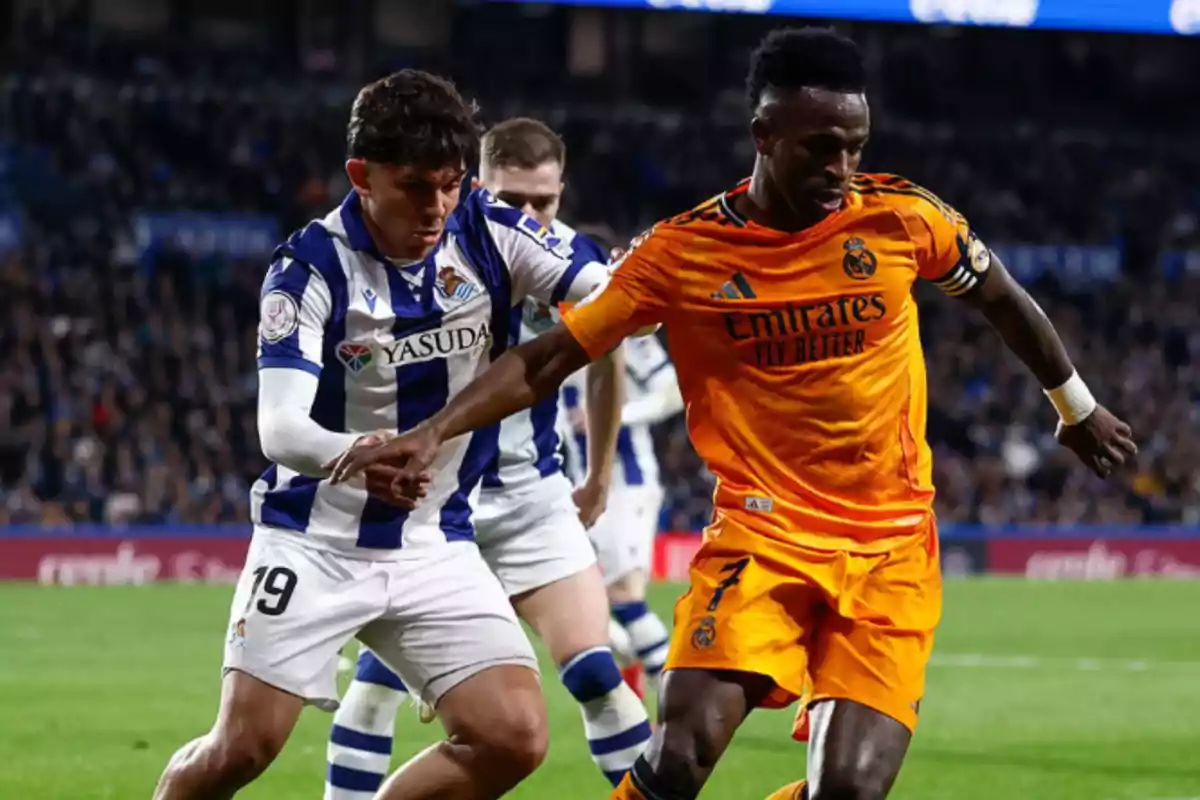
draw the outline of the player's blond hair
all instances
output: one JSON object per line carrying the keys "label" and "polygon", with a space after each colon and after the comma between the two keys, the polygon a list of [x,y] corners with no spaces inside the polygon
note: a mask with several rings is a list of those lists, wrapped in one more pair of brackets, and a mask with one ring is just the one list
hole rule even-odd
{"label": "player's blond hair", "polygon": [[565,168],[566,148],[562,138],[543,121],[525,117],[517,117],[500,122],[485,132],[482,139],[482,160],[488,168],[513,167],[524,169],[534,169],[549,161]]}

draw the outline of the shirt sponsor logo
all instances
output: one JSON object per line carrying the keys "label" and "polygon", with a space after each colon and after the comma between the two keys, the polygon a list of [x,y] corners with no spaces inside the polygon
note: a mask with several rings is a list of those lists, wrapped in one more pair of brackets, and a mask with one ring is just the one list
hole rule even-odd
{"label": "shirt sponsor logo", "polygon": [[357,342],[343,341],[336,348],[337,357],[347,369],[356,375],[374,363],[380,368],[395,368],[464,354],[479,353],[491,346],[491,325],[486,321],[475,324],[425,331],[385,344],[369,344]]}

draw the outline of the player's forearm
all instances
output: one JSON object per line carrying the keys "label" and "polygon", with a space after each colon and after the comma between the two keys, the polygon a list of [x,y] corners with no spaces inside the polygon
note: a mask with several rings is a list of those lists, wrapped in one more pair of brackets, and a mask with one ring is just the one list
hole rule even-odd
{"label": "player's forearm", "polygon": [[271,368],[261,370],[258,406],[258,427],[261,450],[268,460],[306,476],[322,478],[329,474],[323,465],[337,458],[357,440],[359,434],[330,431],[311,419],[310,412],[317,390],[317,378],[309,373],[292,369]]}
{"label": "player's forearm", "polygon": [[963,298],[981,311],[1007,346],[1032,372],[1044,389],[1050,390],[1063,385],[1074,375],[1075,370],[1064,345],[1052,323],[1037,303],[1008,273],[994,255],[990,273],[979,289]]}
{"label": "player's forearm", "polygon": [[589,478],[607,479],[612,473],[618,436],[622,422],[623,391],[621,377],[624,366],[623,351],[619,348],[588,366],[586,377],[586,417]]}
{"label": "player's forearm", "polygon": [[555,391],[566,378],[587,364],[590,358],[561,323],[546,333],[506,352],[427,422],[441,441],[497,423],[514,413],[530,406]]}

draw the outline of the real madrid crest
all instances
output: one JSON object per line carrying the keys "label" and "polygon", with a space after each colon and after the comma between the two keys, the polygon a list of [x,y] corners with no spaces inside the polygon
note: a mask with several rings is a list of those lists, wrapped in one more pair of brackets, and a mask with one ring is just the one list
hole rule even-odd
{"label": "real madrid crest", "polygon": [[845,252],[843,260],[843,268],[847,276],[856,280],[866,280],[873,276],[877,267],[877,259],[874,253],[868,249],[864,240],[858,237],[853,237],[846,240],[843,245]]}
{"label": "real madrid crest", "polygon": [[691,644],[693,648],[702,650],[712,647],[716,640],[717,635],[715,627],[716,618],[710,615],[702,618],[692,632],[691,639]]}

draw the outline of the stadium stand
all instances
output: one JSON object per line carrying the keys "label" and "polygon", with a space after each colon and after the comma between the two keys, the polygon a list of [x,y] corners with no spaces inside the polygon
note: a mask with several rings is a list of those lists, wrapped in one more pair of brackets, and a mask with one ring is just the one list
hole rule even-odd
{"label": "stadium stand", "polygon": [[[566,24],[558,12],[534,18],[505,5],[456,15],[451,35],[474,59],[374,53],[374,64],[357,66],[337,47],[256,49],[251,59],[189,38],[156,45],[99,30],[70,15],[27,17],[0,60],[0,364],[0,524],[93,522],[204,523],[245,521],[248,483],[262,468],[255,435],[253,326],[266,253],[275,237],[335,203],[347,189],[337,158],[354,77],[412,63],[449,70],[492,120],[518,112],[542,117],[564,132],[571,152],[566,220],[605,223],[628,234],[725,187],[749,170],[739,78],[748,48],[772,21],[640,14],[642,37],[625,68],[590,77],[548,67],[536,47],[489,59],[490,42],[517,26]],[[1068,465],[1052,443],[1053,409],[980,321],[941,298],[923,297],[940,517],[985,523],[1200,522],[1200,257],[1200,156],[1187,138],[1200,110],[1177,100],[1200,69],[1200,52],[1183,39],[1025,33],[1015,60],[1009,31],[906,28],[846,25],[866,46],[875,88],[876,131],[866,165],[916,179],[959,208],[1020,273],[1061,328],[1096,394],[1131,422],[1144,447],[1135,472],[1107,486]],[[658,430],[669,499],[662,524],[672,530],[698,529],[707,519],[711,487],[678,421]],[[681,34],[694,44],[682,50],[669,46]]]}

